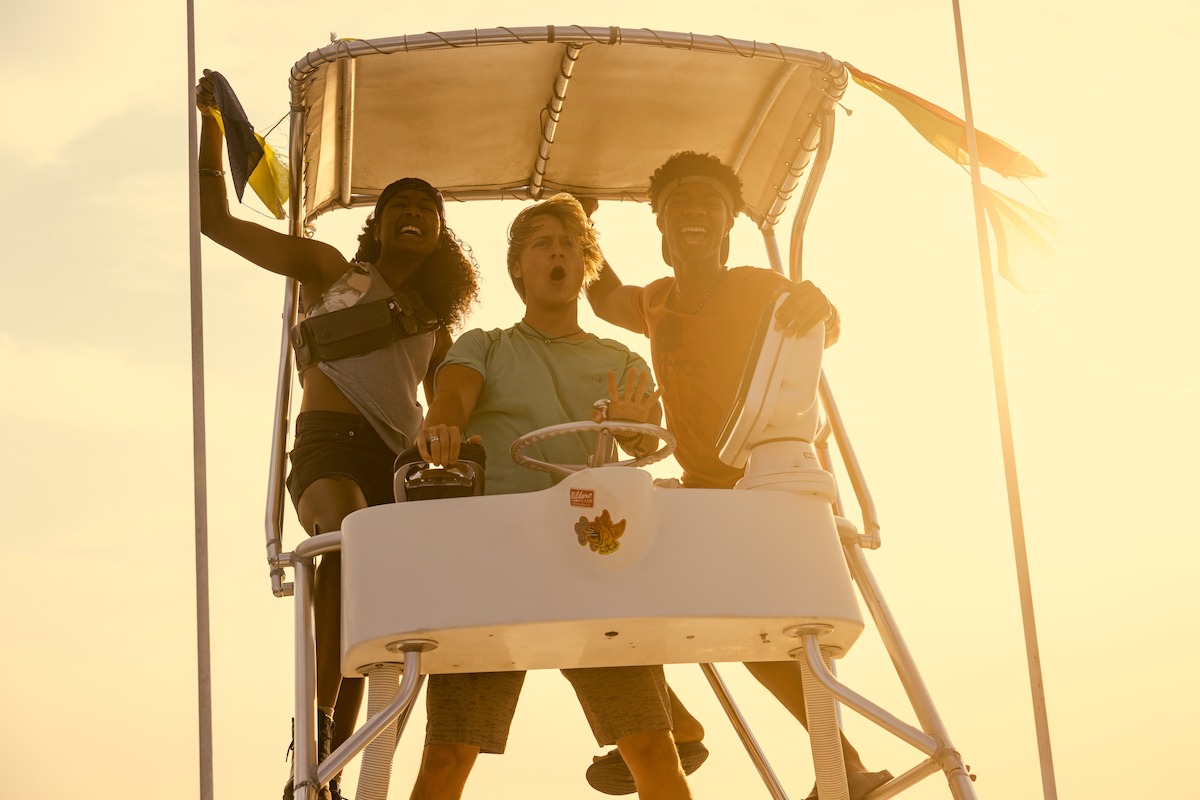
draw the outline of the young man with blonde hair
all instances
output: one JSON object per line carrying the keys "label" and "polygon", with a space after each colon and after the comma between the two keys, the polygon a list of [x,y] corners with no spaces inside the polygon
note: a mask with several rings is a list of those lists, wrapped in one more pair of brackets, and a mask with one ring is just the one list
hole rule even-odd
{"label": "young man with blonde hair", "polygon": [[[555,484],[557,477],[520,468],[506,456],[515,437],[547,425],[590,419],[595,401],[607,397],[609,418],[655,423],[661,415],[645,361],[619,343],[584,332],[578,320],[578,303],[583,287],[595,277],[603,260],[594,233],[578,201],[568,195],[559,195],[523,210],[509,229],[508,275],[527,306],[523,318],[507,330],[468,330],[452,347],[437,374],[435,396],[417,441],[423,458],[435,464],[454,464],[463,441],[478,441],[493,454],[485,468],[485,489],[490,494],[536,491]],[[646,800],[685,800],[691,797],[671,735],[670,701],[661,665],[562,671],[574,687],[599,745],[615,744],[630,769],[636,790]],[[432,675],[429,681],[426,745],[412,800],[458,800],[479,752],[502,753],[525,673],[489,673]],[[592,436],[562,436],[539,443],[539,459],[558,463],[587,463]],[[654,437],[635,436],[619,442],[631,453],[643,454],[656,445]]]}

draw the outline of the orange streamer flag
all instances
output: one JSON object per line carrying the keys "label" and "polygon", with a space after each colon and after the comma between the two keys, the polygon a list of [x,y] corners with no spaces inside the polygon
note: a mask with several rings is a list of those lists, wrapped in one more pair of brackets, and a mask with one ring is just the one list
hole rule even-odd
{"label": "orange streamer flag", "polygon": [[[856,83],[879,96],[899,111],[912,126],[936,148],[960,164],[969,164],[965,122],[944,109],[896,86],[846,64]],[[1012,178],[1043,177],[1044,173],[1029,159],[1014,148],[995,138],[976,130],[980,163],[1003,176]]]}
{"label": "orange streamer flag", "polygon": [[[1057,259],[1056,244],[1062,237],[1065,226],[1058,220],[983,185],[985,209],[996,249],[996,266],[1001,276],[1024,293],[1039,291],[1047,273],[1041,266],[1052,265]],[[898,110],[919,134],[937,149],[962,166],[969,163],[965,122],[944,109],[896,86],[846,64],[855,82],[877,95]],[[1044,177],[1044,173],[1027,157],[1009,145],[976,129],[979,163],[1006,178]]]}
{"label": "orange streamer flag", "polygon": [[997,269],[1002,277],[1026,294],[1044,290],[1047,274],[1046,266],[1055,266],[1059,259],[1058,244],[1066,238],[1069,226],[1059,220],[992,189],[984,186],[985,210],[992,229],[996,253]]}

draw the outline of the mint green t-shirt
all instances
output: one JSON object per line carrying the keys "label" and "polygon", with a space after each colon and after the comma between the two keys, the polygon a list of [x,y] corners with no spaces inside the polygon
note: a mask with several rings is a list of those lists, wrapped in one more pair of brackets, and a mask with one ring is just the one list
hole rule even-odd
{"label": "mint green t-shirt", "polygon": [[[586,340],[545,339],[522,321],[508,329],[487,331],[478,328],[464,333],[451,347],[443,365],[459,364],[481,373],[485,383],[467,426],[466,435],[480,435],[488,456],[485,477],[485,494],[521,493],[549,488],[562,478],[516,465],[508,452],[513,440],[535,429],[555,424],[590,420],[595,401],[608,398],[607,371],[613,369],[622,390],[630,367],[648,372],[647,362],[618,342],[590,335]],[[530,446],[525,453],[542,461],[564,464],[586,464],[596,435],[588,433],[553,437]],[[653,382],[647,381],[647,392],[653,392]]]}

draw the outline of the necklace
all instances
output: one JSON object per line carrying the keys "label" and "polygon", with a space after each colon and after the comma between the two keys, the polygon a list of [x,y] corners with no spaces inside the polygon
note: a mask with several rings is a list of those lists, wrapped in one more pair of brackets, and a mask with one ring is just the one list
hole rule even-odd
{"label": "necklace", "polygon": [[521,324],[535,335],[535,338],[540,338],[546,344],[556,341],[562,340],[579,334],[583,332],[582,328],[580,327],[573,331],[559,336],[550,336],[538,330],[522,319]]}
{"label": "necklace", "polygon": [[678,284],[676,283],[672,290],[671,299],[671,305],[679,312],[689,314],[696,314],[704,307],[711,298],[716,290],[721,284],[729,271],[723,269],[721,273],[698,305],[690,311],[684,311],[678,308],[678,296],[679,298]]}

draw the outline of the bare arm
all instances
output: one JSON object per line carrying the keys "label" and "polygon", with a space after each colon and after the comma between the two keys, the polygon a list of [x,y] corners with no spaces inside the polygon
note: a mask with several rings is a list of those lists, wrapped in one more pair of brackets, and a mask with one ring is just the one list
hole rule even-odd
{"label": "bare arm", "polygon": [[[645,333],[632,309],[632,297],[640,287],[625,287],[606,259],[604,259],[597,279],[586,287],[587,298],[595,314],[610,323],[637,333]],[[595,197],[576,195],[589,221],[598,209],[599,203]]]}
{"label": "bare arm", "polygon": [[347,269],[347,262],[335,248],[322,242],[283,234],[254,223],[239,219],[230,214],[224,177],[219,174],[223,166],[223,141],[220,128],[212,112],[216,109],[211,79],[206,76],[200,79],[196,91],[196,102],[201,114],[200,148],[199,153],[201,230],[209,238],[265,269],[297,280],[321,291]]}
{"label": "bare arm", "polygon": [[435,342],[434,349],[429,362],[423,384],[427,403],[431,408],[436,395],[435,391],[438,368],[446,356],[453,342],[448,330],[443,327],[438,329],[435,333]]}
{"label": "bare arm", "polygon": [[[476,406],[484,384],[484,376],[472,368],[459,364],[447,364],[437,373],[436,393],[417,438],[418,449],[423,459],[433,464],[448,465],[457,461],[464,431],[471,414]],[[434,442],[429,442],[430,436],[437,437]]]}
{"label": "bare arm", "polygon": [[641,287],[623,285],[609,263],[605,260],[599,277],[587,287],[587,298],[595,314],[607,322],[637,333],[645,333],[633,309],[632,298]]}

